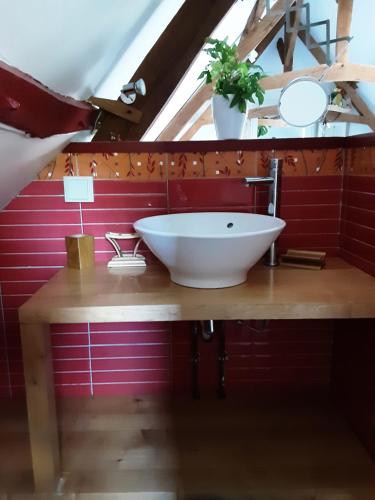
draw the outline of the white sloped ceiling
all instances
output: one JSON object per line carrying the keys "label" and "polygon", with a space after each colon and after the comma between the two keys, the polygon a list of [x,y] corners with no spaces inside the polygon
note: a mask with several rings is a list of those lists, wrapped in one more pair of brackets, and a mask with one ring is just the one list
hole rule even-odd
{"label": "white sloped ceiling", "polygon": [[[105,82],[104,97],[117,98],[122,84],[126,83],[181,4],[180,0],[33,0],[0,0],[0,59],[26,73],[58,92],[80,99],[85,99],[94,94]],[[0,122],[0,208],[4,206],[25,184],[73,138],[76,134],[58,135],[45,139],[32,139],[16,131],[5,130]],[[111,71],[115,66],[117,75],[111,89],[109,84]],[[147,34],[143,29],[147,25]]]}

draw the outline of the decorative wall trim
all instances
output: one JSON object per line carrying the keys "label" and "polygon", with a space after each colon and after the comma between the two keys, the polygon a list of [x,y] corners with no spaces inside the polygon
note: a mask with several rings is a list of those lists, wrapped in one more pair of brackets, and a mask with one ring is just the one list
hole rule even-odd
{"label": "decorative wall trim", "polygon": [[65,176],[81,175],[86,176],[92,176],[96,179],[139,181],[187,179],[210,179],[229,178],[240,179],[246,176],[267,175],[270,158],[275,157],[283,159],[283,177],[308,176],[320,177],[330,175],[342,176],[344,159],[343,149],[306,149],[259,151],[233,151],[162,153],[154,152],[142,153],[138,152],[84,153],[61,153],[38,174],[38,180],[60,180]]}

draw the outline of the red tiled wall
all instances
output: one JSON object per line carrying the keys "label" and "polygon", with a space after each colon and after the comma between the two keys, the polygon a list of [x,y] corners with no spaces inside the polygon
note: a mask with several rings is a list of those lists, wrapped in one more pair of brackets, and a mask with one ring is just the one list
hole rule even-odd
{"label": "red tiled wall", "polygon": [[[1,309],[2,313],[0,347],[0,394],[4,395],[19,391],[24,385],[22,367],[17,308],[66,263],[64,235],[82,233],[95,234],[96,261],[108,261],[113,254],[112,248],[104,238],[105,231],[130,232],[134,221],[142,217],[166,213],[167,209],[166,182],[131,183],[124,181],[96,181],[95,186],[95,203],[64,203],[62,181],[36,181],[29,184],[0,214],[0,257]],[[96,394],[114,392],[114,381],[118,392],[126,386],[126,393],[148,392],[153,392],[168,386],[170,379],[169,346],[170,327],[165,324],[145,324],[96,325],[53,325],[52,330],[52,341],[54,357],[55,380],[58,393],[67,394],[91,394],[94,388]],[[148,259],[152,258],[150,252],[144,250]]]}
{"label": "red tiled wall", "polygon": [[[334,336],[332,385],[335,396],[349,420],[371,453],[375,458],[375,401],[374,396],[375,374],[375,320],[348,320],[338,322]],[[340,255],[348,261],[366,272],[375,276],[375,147],[362,147],[347,150],[344,181],[340,243]]]}
{"label": "red tiled wall", "polygon": [[[281,217],[286,220],[287,225],[279,240],[279,249],[296,248],[325,251],[331,256],[337,256],[339,249],[339,235],[342,180],[341,175],[319,177],[305,176],[286,177],[283,179],[281,200]],[[171,212],[196,211],[232,210],[266,213],[268,196],[267,188],[263,187],[254,190],[241,183],[240,179],[184,179],[169,181],[169,203]]]}
{"label": "red tiled wall", "polygon": [[367,148],[361,148],[351,149],[347,151],[347,157],[344,180],[343,202],[340,244],[341,248],[341,255],[350,262],[367,272],[375,276],[375,147],[369,147]]}
{"label": "red tiled wall", "polygon": [[[18,393],[23,387],[23,379],[17,308],[65,263],[64,235],[82,232],[95,235],[96,260],[106,262],[114,253],[104,237],[106,231],[131,232],[133,222],[141,217],[173,211],[194,210],[222,210],[261,211],[265,209],[265,193],[247,188],[239,179],[170,180],[167,194],[167,182],[95,181],[95,202],[90,204],[64,203],[62,181],[35,181],[25,188],[0,214],[0,275],[3,319],[1,327],[0,394]],[[88,395],[93,394],[133,394],[188,390],[190,386],[190,341],[188,324],[149,323],[143,324],[56,325],[52,327],[55,381],[58,394]],[[227,322],[228,345],[227,382],[230,389],[250,388],[257,385],[312,386],[328,384],[332,325],[324,322],[297,322],[273,322],[261,333],[250,321],[239,325],[234,322]],[[284,179],[282,209],[288,225],[281,241],[282,246],[323,249],[334,255],[338,248],[340,176],[323,176],[315,178],[294,177]],[[216,352],[214,344],[202,344],[202,387],[209,390],[216,385]],[[133,242],[125,242],[129,251]],[[149,259],[152,254],[144,250]]]}
{"label": "red tiled wall", "polygon": [[341,254],[345,259],[367,272],[375,276],[375,177],[356,176],[348,175],[344,180],[343,206],[342,211],[341,236]]}
{"label": "red tiled wall", "polygon": [[[227,359],[225,371],[225,382],[228,393],[271,390],[306,391],[327,388],[329,384],[332,343],[333,322],[316,320],[312,321],[303,320],[283,321],[279,320],[266,322],[252,321],[225,321]],[[191,380],[189,322],[179,322],[172,325],[172,350],[174,387],[176,391],[190,390]],[[201,392],[214,393],[218,386],[218,338],[214,336],[210,343],[199,340],[199,379]]]}

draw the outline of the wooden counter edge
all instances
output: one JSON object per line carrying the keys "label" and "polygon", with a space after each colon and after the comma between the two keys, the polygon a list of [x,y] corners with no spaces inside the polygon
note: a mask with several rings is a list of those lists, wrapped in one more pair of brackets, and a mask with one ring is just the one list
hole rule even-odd
{"label": "wooden counter edge", "polygon": [[[344,273],[344,279],[348,280],[345,273],[349,273],[349,279],[354,269],[356,276],[356,289],[347,297],[335,297],[334,286],[331,301],[327,302],[324,298],[324,292],[321,301],[317,300],[309,302],[308,297],[304,301],[303,294],[299,302],[287,298],[273,302],[260,299],[251,303],[245,301],[228,301],[219,295],[215,301],[208,304],[191,300],[191,289],[186,295],[176,292],[176,297],[166,296],[163,304],[163,292],[154,292],[155,302],[151,298],[149,303],[112,304],[75,306],[68,303],[64,306],[58,297],[44,305],[42,291],[46,294],[46,287],[53,285],[63,286],[65,277],[70,275],[70,270],[63,269],[58,273],[23,305],[18,309],[20,322],[24,324],[33,323],[69,323],[108,322],[175,321],[209,319],[223,320],[244,319],[320,319],[371,318],[375,317],[375,278],[339,258],[328,259],[327,270],[317,271],[302,271],[306,273],[325,273],[329,271]],[[159,272],[164,281],[167,275],[166,269],[158,266],[150,266],[149,270],[151,274]],[[368,291],[361,294],[355,292],[362,287]],[[307,274],[300,277],[302,282],[306,281]],[[293,268],[284,268],[283,273],[287,270],[294,273]],[[97,266],[102,269],[105,263]],[[306,292],[310,286],[306,283]],[[358,296],[358,300],[353,299]]]}

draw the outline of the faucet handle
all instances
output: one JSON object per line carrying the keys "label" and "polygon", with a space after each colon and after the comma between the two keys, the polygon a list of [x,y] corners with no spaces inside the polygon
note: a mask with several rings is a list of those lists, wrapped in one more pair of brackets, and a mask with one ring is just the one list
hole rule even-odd
{"label": "faucet handle", "polygon": [[270,184],[274,182],[274,178],[272,177],[246,177],[242,180],[248,185],[255,184]]}

